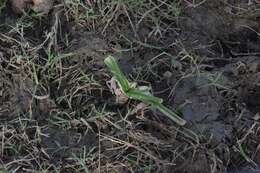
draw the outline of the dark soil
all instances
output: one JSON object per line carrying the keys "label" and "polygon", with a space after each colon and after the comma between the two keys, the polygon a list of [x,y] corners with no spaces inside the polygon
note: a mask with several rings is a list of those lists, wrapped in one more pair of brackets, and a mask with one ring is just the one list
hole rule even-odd
{"label": "dark soil", "polygon": [[[256,172],[260,163],[260,8],[258,0],[250,2],[246,0],[234,1],[225,0],[217,1],[209,0],[197,5],[181,0],[178,7],[182,9],[179,16],[174,18],[161,16],[157,35],[154,30],[158,26],[149,19],[136,17],[134,9],[129,9],[129,13],[118,10],[111,18],[108,8],[107,17],[87,18],[76,18],[71,7],[59,2],[49,14],[39,18],[30,12],[26,15],[15,15],[8,3],[0,17],[0,164],[2,171],[17,172],[141,172],[212,173],[243,173]],[[129,79],[141,85],[151,86],[154,94],[164,99],[164,103],[170,108],[177,110],[188,123],[184,127],[180,127],[155,110],[137,108],[140,103],[130,100],[125,104],[117,104],[115,97],[110,91],[107,83],[112,77],[102,61],[109,55],[114,55],[118,60],[121,68]],[[164,15],[166,7],[162,4],[158,8]],[[153,13],[159,15],[156,8]],[[100,8],[98,3],[94,9]]]}

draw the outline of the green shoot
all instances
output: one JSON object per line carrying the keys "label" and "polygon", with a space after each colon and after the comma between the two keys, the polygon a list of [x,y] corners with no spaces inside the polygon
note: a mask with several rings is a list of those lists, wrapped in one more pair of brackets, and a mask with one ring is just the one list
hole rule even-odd
{"label": "green shoot", "polygon": [[109,57],[104,60],[106,61],[104,61],[106,65],[107,65],[111,72],[113,74],[120,85],[119,85],[121,89],[124,93],[127,93],[129,91],[130,87],[129,83],[125,76],[124,76],[117,63],[115,59],[111,56],[109,56]]}
{"label": "green shoot", "polygon": [[178,124],[182,126],[186,124],[185,120],[178,116],[179,115],[166,107],[162,104],[163,100],[163,99],[153,96],[150,94],[137,88],[131,86],[130,83],[124,75],[120,69],[117,62],[114,57],[110,56],[109,56],[104,61],[107,66],[111,72],[115,77],[119,86],[122,91],[128,98],[141,101],[157,109],[163,113],[166,116]]}

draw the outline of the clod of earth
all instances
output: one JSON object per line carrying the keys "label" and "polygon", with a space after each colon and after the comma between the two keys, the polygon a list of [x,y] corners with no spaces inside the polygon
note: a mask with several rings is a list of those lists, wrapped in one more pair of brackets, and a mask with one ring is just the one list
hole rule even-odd
{"label": "clod of earth", "polygon": [[46,14],[52,9],[53,5],[53,0],[33,0],[33,4],[34,4],[32,7],[33,11],[41,13],[45,13]]}
{"label": "clod of earth", "polygon": [[18,14],[20,14],[24,11],[29,10],[27,9],[32,9],[34,12],[47,14],[52,8],[53,6],[53,0],[11,0],[12,7],[14,12]]}
{"label": "clod of earth", "polygon": [[12,8],[14,12],[19,14],[20,13],[21,13],[28,8],[29,2],[29,0],[11,0],[12,6]]}

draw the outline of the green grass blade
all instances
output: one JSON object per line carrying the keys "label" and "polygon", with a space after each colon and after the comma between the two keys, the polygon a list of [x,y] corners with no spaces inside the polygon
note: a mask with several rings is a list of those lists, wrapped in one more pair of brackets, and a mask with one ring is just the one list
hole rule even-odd
{"label": "green grass blade", "polygon": [[108,56],[104,61],[105,63],[108,67],[111,72],[116,78],[116,79],[119,83],[120,86],[124,93],[126,93],[130,88],[130,86],[128,81],[120,69],[114,57],[110,56]]}
{"label": "green grass blade", "polygon": [[186,124],[186,120],[185,120],[178,116],[179,115],[168,108],[161,104],[156,104],[158,105],[153,105],[154,107],[158,109],[165,115],[172,120],[178,124],[182,126]]}
{"label": "green grass blade", "polygon": [[142,91],[139,90],[134,88],[131,88],[126,94],[129,98],[134,99],[150,104],[159,104],[163,102],[164,101],[160,98],[150,95],[148,95]]}

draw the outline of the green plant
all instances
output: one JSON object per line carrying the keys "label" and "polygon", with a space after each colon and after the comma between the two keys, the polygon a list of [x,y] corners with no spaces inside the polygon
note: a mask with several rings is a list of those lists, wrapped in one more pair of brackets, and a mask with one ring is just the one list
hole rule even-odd
{"label": "green plant", "polygon": [[5,7],[6,5],[6,0],[0,0],[0,15],[2,11]]}
{"label": "green plant", "polygon": [[111,72],[115,77],[118,84],[121,90],[128,98],[138,100],[148,104],[152,107],[157,109],[160,111],[169,118],[178,124],[182,126],[186,124],[186,121],[180,117],[174,112],[162,104],[163,100],[163,99],[153,96],[148,92],[144,90],[139,89],[130,84],[130,83],[124,75],[120,69],[114,57],[110,56],[108,56],[104,61],[107,66]]}

